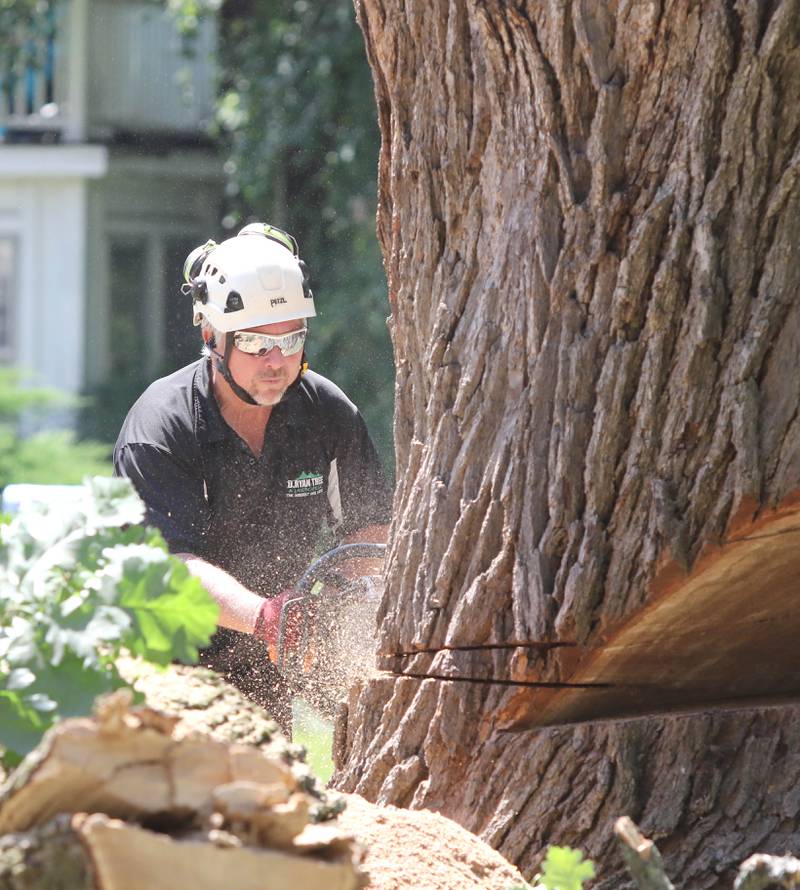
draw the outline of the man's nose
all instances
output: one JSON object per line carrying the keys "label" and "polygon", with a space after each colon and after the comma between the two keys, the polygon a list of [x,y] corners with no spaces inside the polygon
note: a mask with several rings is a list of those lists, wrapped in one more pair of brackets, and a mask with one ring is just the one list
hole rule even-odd
{"label": "man's nose", "polygon": [[285,358],[277,345],[271,348],[271,349],[259,356],[267,365],[277,366],[282,364]]}

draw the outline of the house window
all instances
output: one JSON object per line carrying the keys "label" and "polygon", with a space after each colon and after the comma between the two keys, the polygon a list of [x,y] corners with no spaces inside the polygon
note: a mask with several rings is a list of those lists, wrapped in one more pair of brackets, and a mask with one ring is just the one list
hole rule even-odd
{"label": "house window", "polygon": [[0,235],[0,362],[8,363],[13,360],[14,344],[14,312],[16,300],[17,276],[17,237],[9,235]]}
{"label": "house window", "polygon": [[146,330],[144,314],[145,303],[142,284],[147,266],[147,242],[143,237],[120,238],[114,237],[110,244],[110,291],[111,303],[110,340],[112,345],[110,357],[111,373],[114,380],[134,382],[144,379],[146,372],[142,365],[142,355],[146,353]]}

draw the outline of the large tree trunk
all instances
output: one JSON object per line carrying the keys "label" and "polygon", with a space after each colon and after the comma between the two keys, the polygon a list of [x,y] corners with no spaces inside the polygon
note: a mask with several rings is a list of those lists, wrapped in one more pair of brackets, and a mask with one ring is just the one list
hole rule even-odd
{"label": "large tree trunk", "polygon": [[[549,786],[557,749],[597,762],[632,789],[653,777],[631,754],[631,732],[648,748],[670,738],[673,717],[663,716],[608,730],[606,724],[544,732],[535,727],[796,693],[800,687],[800,619],[792,600],[800,567],[800,250],[800,5],[797,0],[681,0],[506,2],[463,0],[359,0],[357,7],[375,80],[382,135],[378,228],[388,273],[397,368],[396,448],[398,484],[378,661],[387,674],[367,685],[341,734],[339,784],[388,801],[438,808],[490,838],[524,867],[534,862],[544,840],[565,840],[551,816],[548,834],[534,824],[539,800],[558,801],[591,838],[597,812],[584,803],[602,782],[584,762],[572,783]],[[687,769],[708,770],[717,717],[687,717],[691,731],[680,747]],[[682,813],[681,767],[666,750],[651,763],[666,784],[659,806]],[[759,776],[775,753],[773,743],[755,744],[744,733],[730,763]],[[529,785],[514,808],[501,806],[523,760]],[[777,740],[772,711],[758,711],[747,725]],[[630,806],[647,827],[652,811]]]}
{"label": "large tree trunk", "polygon": [[[358,793],[382,803],[432,808],[457,821],[494,846],[528,876],[535,873],[547,844],[558,843],[580,848],[598,864],[598,890],[612,890],[626,885],[625,867],[613,839],[614,820],[627,813],[658,843],[676,887],[731,889],[737,866],[754,851],[780,854],[800,849],[800,705],[719,709],[624,720],[600,721],[503,734],[487,732],[480,722],[498,698],[464,695],[462,684],[402,679],[372,684],[353,715],[362,724],[349,752],[361,769],[346,775]],[[394,736],[375,739],[375,718],[387,721]],[[461,712],[476,722],[471,730],[460,718]],[[407,728],[396,726],[402,714]]]}

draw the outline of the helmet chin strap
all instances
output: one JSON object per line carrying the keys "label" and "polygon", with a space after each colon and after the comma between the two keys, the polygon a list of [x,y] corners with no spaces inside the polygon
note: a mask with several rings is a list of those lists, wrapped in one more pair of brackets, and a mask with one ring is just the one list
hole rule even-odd
{"label": "helmet chin strap", "polygon": [[[216,366],[232,390],[239,399],[250,405],[256,406],[260,403],[255,401],[249,392],[239,385],[233,377],[228,364],[234,345],[234,338],[232,333],[226,333],[225,338],[225,350],[224,355],[213,348],[215,344],[213,339],[207,344],[216,358]],[[290,389],[294,387],[309,367],[304,350],[301,365],[301,371],[294,383],[290,385]]]}
{"label": "helmet chin strap", "polygon": [[232,390],[239,399],[250,405],[256,406],[258,404],[249,392],[239,385],[233,377],[228,365],[231,354],[234,347],[234,339],[232,333],[225,333],[225,348],[224,355],[218,352],[212,348],[212,352],[217,356],[216,365],[218,369]]}

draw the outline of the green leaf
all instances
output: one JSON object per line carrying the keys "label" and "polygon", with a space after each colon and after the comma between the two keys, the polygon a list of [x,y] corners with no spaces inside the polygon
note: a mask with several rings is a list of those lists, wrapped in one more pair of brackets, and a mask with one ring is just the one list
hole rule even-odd
{"label": "green leaf", "polygon": [[581,852],[570,847],[550,846],[547,851],[540,878],[540,883],[549,890],[582,890],[583,883],[595,877],[595,868],[592,860],[585,860]]}
{"label": "green leaf", "polygon": [[11,670],[4,684],[7,690],[16,692],[25,689],[35,682],[36,676],[30,669],[22,667]]}
{"label": "green leaf", "polygon": [[58,665],[48,665],[38,672],[36,684],[25,692],[36,692],[49,697],[57,703],[57,712],[59,717],[70,717],[90,714],[96,697],[126,685],[112,664],[103,663],[90,668],[76,655],[68,652]]}
{"label": "green leaf", "polygon": [[3,760],[6,765],[15,765],[29,751],[35,746],[52,721],[29,704],[26,704],[18,693],[0,690],[0,744],[5,750]]}
{"label": "green leaf", "polygon": [[31,621],[19,616],[14,616],[8,625],[2,628],[0,635],[0,654],[12,668],[20,668],[27,667],[33,670],[41,660],[40,646],[41,628],[37,628]]}
{"label": "green leaf", "polygon": [[195,663],[198,657],[198,648],[207,645],[216,628],[220,608],[196,578],[190,575],[184,564],[163,552],[136,545],[116,548],[108,570],[114,572],[121,571],[119,605],[129,613],[134,625],[134,632],[125,637],[125,644],[135,653],[164,665],[173,659]]}
{"label": "green leaf", "polygon": [[95,698],[124,684],[112,662],[124,648],[162,666],[174,660],[196,662],[199,647],[207,645],[216,628],[219,607],[181,562],[170,555],[159,531],[133,524],[144,515],[142,503],[127,480],[89,479],[71,511],[62,505],[56,510],[29,511],[16,517],[10,525],[0,527],[0,743],[6,749],[5,762],[23,756],[36,742],[43,731],[58,718],[89,713]]}

